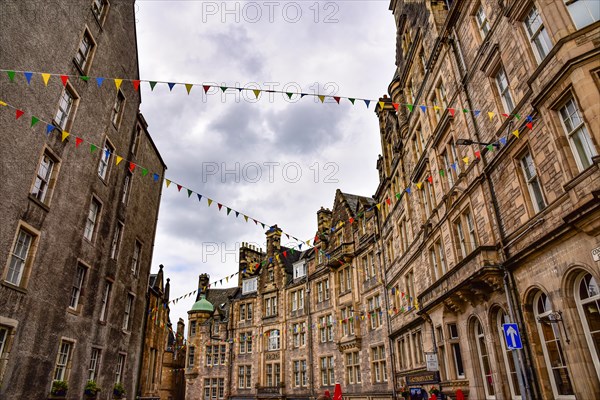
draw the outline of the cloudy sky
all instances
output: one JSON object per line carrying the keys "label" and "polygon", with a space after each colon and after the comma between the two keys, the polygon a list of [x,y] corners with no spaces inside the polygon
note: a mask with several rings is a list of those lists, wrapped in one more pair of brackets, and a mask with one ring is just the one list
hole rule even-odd
{"label": "cloudy sky", "polygon": [[[171,278],[171,298],[194,291],[200,273],[209,273],[213,282],[237,271],[237,251],[242,242],[254,243],[264,248],[265,236],[261,227],[217,210],[216,202],[220,202],[268,224],[276,224],[286,232],[304,240],[313,237],[316,229],[316,211],[323,206],[331,209],[336,189],[371,197],[377,186],[376,158],[380,151],[378,125],[373,103],[368,110],[362,102],[353,106],[349,101],[320,103],[313,97],[287,99],[285,95],[263,93],[257,102],[251,92],[244,92],[212,90],[206,96],[200,86],[194,87],[188,96],[183,86],[176,86],[171,93],[166,85],[158,85],[152,93],[145,85],[142,89],[142,111],[149,125],[149,129],[168,167],[167,177],[215,200],[212,206],[177,191],[176,186],[164,189],[154,250],[152,270],[156,273],[159,264],[164,264],[166,276]],[[141,79],[197,83],[328,94],[377,100],[385,92],[394,72],[395,28],[388,0],[318,1],[264,1],[137,1],[137,28]],[[194,300],[190,298],[172,306],[171,320],[175,323],[180,316],[185,319]]]}

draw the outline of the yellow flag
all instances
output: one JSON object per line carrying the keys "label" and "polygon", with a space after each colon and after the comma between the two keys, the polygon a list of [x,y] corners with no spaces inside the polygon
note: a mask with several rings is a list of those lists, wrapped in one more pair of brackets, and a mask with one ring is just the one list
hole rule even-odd
{"label": "yellow flag", "polygon": [[209,208],[210,207],[213,201],[213,200],[208,198],[207,200],[208,204]]}
{"label": "yellow flag", "polygon": [[6,103],[2,101],[0,101],[0,106],[7,106],[7,103]]}
{"label": "yellow flag", "polygon": [[307,240],[306,243],[309,247],[310,245],[310,240]]}
{"label": "yellow flag", "polygon": [[119,164],[123,159],[122,157],[117,155],[116,158],[116,165],[120,165]]}
{"label": "yellow flag", "polygon": [[122,79],[114,79],[114,82],[117,90],[119,90],[120,87],[122,83]]}
{"label": "yellow flag", "polygon": [[63,130],[62,133],[62,141],[64,142],[70,134],[69,132]]}
{"label": "yellow flag", "polygon": [[191,90],[193,86],[193,84],[185,84],[185,87],[188,95],[189,95]]}
{"label": "yellow flag", "polygon": [[42,73],[42,78],[44,82],[45,86],[47,86],[49,79],[51,75],[47,73]]}
{"label": "yellow flag", "polygon": [[167,188],[170,186],[171,182],[169,179],[165,179],[166,184]]}
{"label": "yellow flag", "polygon": [[434,110],[438,111],[436,110],[440,110],[440,107],[438,106],[433,105],[435,106],[433,106]]}
{"label": "yellow flag", "polygon": [[381,109],[384,109],[384,103],[385,102],[381,101],[379,103]]}
{"label": "yellow flag", "polygon": [[464,163],[468,165],[469,161],[469,157],[464,157],[466,158],[463,158]]}
{"label": "yellow flag", "polygon": [[318,95],[318,97],[323,104],[324,101],[324,97],[326,97],[322,95]]}
{"label": "yellow flag", "polygon": [[377,203],[376,206],[379,211],[381,207],[381,203]]}
{"label": "yellow flag", "polygon": [[246,215],[244,215],[245,222],[248,222],[248,216]]}
{"label": "yellow flag", "polygon": [[255,95],[256,98],[258,98],[261,91],[257,89],[254,89],[253,91]]}
{"label": "yellow flag", "polygon": [[421,189],[423,184],[422,182],[418,182],[417,184],[416,182],[416,185],[419,190]]}
{"label": "yellow flag", "polygon": [[488,117],[489,115],[490,120],[492,120],[495,114],[492,112],[488,112]]}
{"label": "yellow flag", "polygon": [[519,131],[518,129],[514,131],[511,133],[515,136],[517,137],[515,138],[519,138]]}

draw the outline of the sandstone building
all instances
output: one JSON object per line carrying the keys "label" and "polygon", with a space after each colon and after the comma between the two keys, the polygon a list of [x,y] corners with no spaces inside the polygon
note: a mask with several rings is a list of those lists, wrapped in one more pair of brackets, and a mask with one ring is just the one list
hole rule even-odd
{"label": "sandstone building", "polygon": [[[94,380],[102,389],[98,398],[111,399],[115,383],[122,383],[129,399],[135,395],[139,378],[146,296],[162,182],[151,179],[154,173],[162,177],[166,168],[148,133],[144,118],[139,114],[140,94],[129,82],[124,81],[119,91],[108,79],[100,88],[94,79],[85,80],[77,77],[114,76],[135,79],[139,76],[138,70],[133,1],[90,0],[81,2],[59,2],[7,1],[0,8],[0,51],[4,66],[17,70],[70,75],[64,85],[58,75],[51,76],[46,87],[40,74],[34,74],[29,84],[21,71],[11,81],[3,71],[0,81],[0,100],[26,112],[21,119],[15,120],[15,112],[7,106],[0,108],[0,121],[3,143],[0,147],[0,220],[3,224],[0,233],[0,399],[44,399],[50,394],[53,380],[68,382],[67,399],[81,399],[87,380]],[[116,154],[139,165],[133,170],[128,162],[115,163]],[[42,121],[31,129],[29,122],[33,114]],[[52,123],[57,129],[46,135],[46,123]],[[86,141],[76,147],[75,135]],[[72,134],[61,141],[63,130]],[[144,178],[141,167],[152,173]]]}

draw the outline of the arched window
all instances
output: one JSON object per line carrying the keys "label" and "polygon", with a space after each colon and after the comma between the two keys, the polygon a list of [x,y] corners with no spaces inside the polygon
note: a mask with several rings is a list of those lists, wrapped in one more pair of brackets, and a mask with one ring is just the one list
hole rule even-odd
{"label": "arched window", "polygon": [[268,351],[279,350],[280,348],[280,335],[279,330],[271,330],[269,334],[268,339],[267,347]]}
{"label": "arched window", "polygon": [[501,308],[497,314],[497,325],[500,345],[505,366],[508,378],[511,396],[512,399],[521,399],[520,387],[518,382],[517,371],[515,367],[513,352],[507,350],[502,324],[509,322],[506,314]]}
{"label": "arched window", "polygon": [[588,273],[581,276],[576,283],[575,289],[577,304],[585,334],[595,367],[597,373],[600,380],[600,288],[598,282],[591,274]]}
{"label": "arched window", "polygon": [[474,326],[474,337],[476,342],[481,372],[481,376],[483,380],[486,398],[489,399],[496,399],[493,381],[493,372],[491,367],[489,354],[486,343],[485,336],[482,326],[479,320],[475,320]]}
{"label": "arched window", "polygon": [[545,293],[540,292],[535,296],[533,305],[539,334],[547,369],[548,369],[552,388],[555,397],[562,396],[569,396],[574,395],[570,375],[566,365],[566,361],[564,357],[563,347],[558,324],[554,320],[552,307],[550,301]]}

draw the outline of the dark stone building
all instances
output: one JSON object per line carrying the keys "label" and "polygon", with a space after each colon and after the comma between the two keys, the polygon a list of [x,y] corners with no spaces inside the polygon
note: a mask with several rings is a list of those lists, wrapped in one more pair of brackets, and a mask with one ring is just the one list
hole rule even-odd
{"label": "dark stone building", "polygon": [[[4,72],[0,78],[0,98],[10,106],[0,107],[0,130],[3,141],[0,147],[0,258],[0,399],[44,399],[50,393],[53,381],[68,382],[67,399],[82,399],[87,380],[93,380],[102,388],[98,398],[111,398],[115,383],[122,384],[129,399],[134,397],[139,376],[148,283],[163,175],[166,168],[147,130],[147,125],[139,111],[140,93],[126,80],[117,91],[114,81],[106,80],[100,88],[95,79],[82,79],[78,76],[139,78],[133,1],[91,0],[78,2],[3,1],[0,7],[0,58],[3,66],[19,71],[36,71],[29,85],[23,73],[18,71],[12,82]],[[26,115],[17,120],[11,106],[24,110]],[[30,128],[29,120],[33,114],[43,122]],[[53,73],[46,86],[39,72]],[[46,136],[46,123],[51,123],[57,128]],[[58,74],[70,75],[63,85]],[[61,131],[71,132],[63,141]],[[76,135],[85,141],[79,144]],[[155,172],[161,179],[152,179]],[[119,165],[117,155],[124,159]]]}

